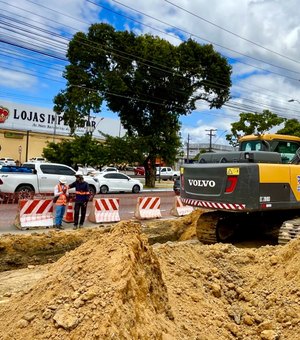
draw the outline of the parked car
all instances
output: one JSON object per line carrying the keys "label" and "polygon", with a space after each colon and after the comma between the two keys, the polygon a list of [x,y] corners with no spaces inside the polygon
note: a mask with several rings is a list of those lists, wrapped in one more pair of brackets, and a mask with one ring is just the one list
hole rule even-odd
{"label": "parked car", "polygon": [[100,171],[99,171],[94,168],[89,166],[83,167],[84,166],[79,166],[78,169],[78,171],[83,171],[81,172],[85,175],[91,175],[93,176],[100,173]]}
{"label": "parked car", "polygon": [[16,166],[16,163],[13,158],[3,157],[4,158],[0,158],[0,161],[3,161],[5,164],[6,165]]}
{"label": "parked car", "polygon": [[145,174],[145,168],[142,166],[138,166],[134,168],[134,173],[135,175],[139,175],[144,176]]}
{"label": "parked car", "polygon": [[7,164],[3,161],[0,161],[0,168],[1,170],[2,166],[5,166]]}
{"label": "parked car", "polygon": [[47,162],[47,160],[43,157],[34,157],[29,160],[31,162]]}
{"label": "parked car", "polygon": [[105,194],[111,192],[129,192],[138,193],[142,191],[143,189],[143,184],[138,180],[134,179],[130,177],[125,174],[118,172],[104,172],[96,176],[100,186],[100,193]]}
{"label": "parked car", "polygon": [[103,167],[105,168],[101,169],[100,173],[111,172],[119,172],[119,171],[116,167],[112,167],[108,166],[109,167]]}
{"label": "parked car", "polygon": [[174,180],[175,178],[180,176],[180,175],[179,171],[176,171],[174,170],[170,167],[157,167],[156,170],[156,177],[165,180]]}

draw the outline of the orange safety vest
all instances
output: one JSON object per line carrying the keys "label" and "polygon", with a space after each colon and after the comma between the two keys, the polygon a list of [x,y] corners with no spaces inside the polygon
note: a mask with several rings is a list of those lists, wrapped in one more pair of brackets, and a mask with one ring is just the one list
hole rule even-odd
{"label": "orange safety vest", "polygon": [[[67,195],[65,194],[60,194],[56,202],[56,205],[66,205],[67,203]],[[63,186],[62,188],[61,184],[58,184],[58,190],[59,192],[63,191]],[[66,187],[67,189],[67,186]]]}

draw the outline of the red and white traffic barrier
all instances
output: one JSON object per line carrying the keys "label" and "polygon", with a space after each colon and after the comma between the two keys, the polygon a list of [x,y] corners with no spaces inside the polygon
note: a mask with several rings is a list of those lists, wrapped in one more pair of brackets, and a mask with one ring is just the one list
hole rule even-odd
{"label": "red and white traffic barrier", "polygon": [[98,199],[93,199],[92,206],[92,208],[89,215],[88,220],[95,223],[106,222],[116,222],[120,221],[119,210],[119,198],[102,198]]}
{"label": "red and white traffic barrier", "polygon": [[32,199],[34,200],[19,200],[19,210],[17,215],[15,221],[14,225],[19,229],[35,227],[53,227],[53,203],[52,199],[48,199],[44,200]]}
{"label": "red and white traffic barrier", "polygon": [[171,212],[172,215],[177,216],[182,216],[187,215],[194,211],[194,208],[190,206],[188,206],[184,204],[179,196],[175,196],[174,199],[174,204],[170,212]]}
{"label": "red and white traffic barrier", "polygon": [[161,218],[160,203],[161,203],[160,198],[161,197],[138,197],[137,202],[136,209],[134,215],[137,219],[144,219]]}

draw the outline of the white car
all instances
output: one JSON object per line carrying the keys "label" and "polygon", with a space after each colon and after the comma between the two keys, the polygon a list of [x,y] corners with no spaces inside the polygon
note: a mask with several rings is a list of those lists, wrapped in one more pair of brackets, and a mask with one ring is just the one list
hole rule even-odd
{"label": "white car", "polygon": [[29,160],[31,162],[47,162],[47,160],[45,158],[41,157],[34,157]]}
{"label": "white car", "polygon": [[112,192],[127,192],[138,193],[142,191],[143,189],[143,184],[138,180],[134,179],[130,177],[125,174],[118,172],[105,172],[96,176],[100,186],[100,194],[104,194]]}
{"label": "white car", "polygon": [[90,175],[92,174],[93,175],[101,173],[94,168],[89,166],[85,166],[87,167],[78,167],[78,171],[83,171],[81,172],[85,175]]}
{"label": "white car", "polygon": [[119,171],[116,167],[112,167],[108,166],[109,167],[104,167],[100,172],[100,173],[113,172],[119,172]]}
{"label": "white car", "polygon": [[4,158],[0,158],[0,161],[2,161],[6,164],[4,165],[15,166],[16,166],[16,163],[13,158],[9,158],[5,157]]}

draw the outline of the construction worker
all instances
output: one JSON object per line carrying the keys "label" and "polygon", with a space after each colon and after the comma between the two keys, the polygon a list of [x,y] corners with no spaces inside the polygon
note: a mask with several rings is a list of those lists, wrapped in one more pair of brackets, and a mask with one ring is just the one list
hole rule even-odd
{"label": "construction worker", "polygon": [[68,194],[67,178],[65,176],[61,176],[59,179],[59,183],[55,186],[54,191],[54,197],[53,201],[55,204],[55,228],[59,229],[63,229],[62,225],[62,221],[65,211],[68,199],[69,192]]}
{"label": "construction worker", "polygon": [[[83,175],[82,171],[78,171],[75,173],[76,181],[70,184],[68,188],[75,188],[75,192],[76,196],[75,198],[74,215],[74,230],[82,227],[84,223],[86,214],[87,206],[90,196],[89,187],[88,183],[84,181]],[[80,222],[79,219],[79,214],[81,215],[80,218]],[[78,224],[79,221],[79,226]]]}

